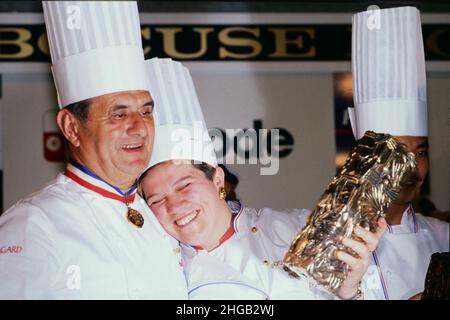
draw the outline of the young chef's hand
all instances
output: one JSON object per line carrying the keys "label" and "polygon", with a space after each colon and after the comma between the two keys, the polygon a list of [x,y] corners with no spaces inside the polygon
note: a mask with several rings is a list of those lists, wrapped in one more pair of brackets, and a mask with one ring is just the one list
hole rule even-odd
{"label": "young chef's hand", "polygon": [[376,248],[381,237],[387,229],[387,221],[383,218],[378,219],[378,226],[376,232],[372,233],[359,226],[355,226],[354,230],[354,234],[362,240],[360,241],[350,238],[343,238],[342,244],[355,252],[355,256],[343,251],[337,251],[336,256],[338,259],[346,263],[349,267],[349,273],[338,292],[338,295],[343,299],[349,299],[353,297],[357,294],[361,280],[367,270],[370,263],[371,254]]}

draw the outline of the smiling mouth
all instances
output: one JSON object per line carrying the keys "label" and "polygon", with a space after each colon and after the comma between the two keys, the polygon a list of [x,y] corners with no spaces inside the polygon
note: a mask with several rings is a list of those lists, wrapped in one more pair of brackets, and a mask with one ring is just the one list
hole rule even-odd
{"label": "smiling mouth", "polygon": [[139,151],[143,148],[143,144],[141,143],[136,143],[134,144],[125,144],[121,146],[122,149],[126,151]]}
{"label": "smiling mouth", "polygon": [[194,220],[198,215],[200,211],[199,210],[195,210],[190,214],[180,219],[176,220],[175,219],[175,224],[180,227],[186,226],[188,224]]}

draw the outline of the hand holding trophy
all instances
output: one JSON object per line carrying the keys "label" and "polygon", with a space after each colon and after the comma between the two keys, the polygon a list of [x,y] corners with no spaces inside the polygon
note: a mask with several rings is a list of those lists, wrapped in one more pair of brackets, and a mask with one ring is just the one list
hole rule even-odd
{"label": "hand holding trophy", "polygon": [[384,218],[378,223],[379,218],[383,218],[386,210],[397,196],[399,191],[415,167],[414,155],[410,153],[390,135],[367,131],[352,151],[344,165],[333,179],[319,201],[316,207],[309,217],[307,224],[303,229],[294,239],[284,259],[285,269],[294,277],[305,276],[315,284],[342,298],[349,298],[347,293],[357,286],[353,281],[359,282],[367,268],[369,259],[369,252],[374,250],[379,239],[385,228]]}

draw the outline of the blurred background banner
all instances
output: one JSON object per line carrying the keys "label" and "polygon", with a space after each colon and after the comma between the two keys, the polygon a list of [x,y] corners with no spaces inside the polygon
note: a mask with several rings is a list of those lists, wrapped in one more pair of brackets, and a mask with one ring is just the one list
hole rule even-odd
{"label": "blurred background banner", "polygon": [[[274,128],[279,129],[280,155],[278,172],[273,175],[261,175],[261,164],[225,164],[240,180],[236,195],[248,206],[282,208],[299,207],[312,209],[354,143],[346,108],[352,104],[350,53],[351,49],[351,17],[354,12],[365,10],[360,3],[351,2],[345,6],[327,5],[315,6],[284,2],[277,4],[250,2],[223,3],[189,2],[192,6],[149,1],[140,4],[143,49],[147,58],[155,56],[172,58],[183,61],[191,71],[208,126],[224,132],[228,129],[254,129],[257,133]],[[65,156],[62,137],[55,123],[56,97],[49,67],[48,48],[40,5],[0,5],[0,74],[1,78],[0,113],[0,162],[3,173],[3,209],[49,182],[63,169]],[[423,30],[427,58],[430,142],[430,171],[427,196],[440,210],[449,210],[450,121],[450,9],[435,12],[428,6],[422,14]],[[232,136],[222,147],[224,152],[232,154],[238,148],[251,148]]]}
{"label": "blurred background banner", "polygon": [[[313,21],[306,23],[300,23],[305,17],[297,16],[294,23],[288,24],[283,19],[275,23],[267,22],[263,24],[260,15],[255,23],[242,22],[246,19],[236,19],[239,21],[216,24],[221,18],[214,20],[215,24],[211,24],[212,20],[206,19],[204,15],[198,16],[192,15],[190,19],[194,23],[170,24],[151,24],[141,23],[143,47],[146,58],[156,57],[187,61],[349,61],[351,52],[351,23],[339,24],[334,23]],[[10,23],[1,25],[0,32],[2,39],[2,51],[0,55],[0,62],[50,62],[44,23],[35,24],[13,23],[14,19],[7,19]],[[424,48],[428,61],[447,61],[450,57],[450,24],[439,23],[423,25]],[[145,22],[155,20],[153,15],[143,14]],[[235,18],[242,17],[249,17],[235,14]],[[199,23],[202,19],[206,23]]]}

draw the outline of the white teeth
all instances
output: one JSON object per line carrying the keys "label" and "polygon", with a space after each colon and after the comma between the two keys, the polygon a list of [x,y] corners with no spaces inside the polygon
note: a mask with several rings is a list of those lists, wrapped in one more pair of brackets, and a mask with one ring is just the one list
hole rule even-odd
{"label": "white teeth", "polygon": [[189,215],[181,219],[175,221],[178,226],[183,226],[187,224],[195,218],[198,214],[198,210],[196,210],[196,211]]}
{"label": "white teeth", "polygon": [[121,147],[124,149],[136,149],[141,147],[142,145],[140,144],[138,145],[125,145]]}

